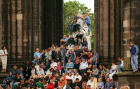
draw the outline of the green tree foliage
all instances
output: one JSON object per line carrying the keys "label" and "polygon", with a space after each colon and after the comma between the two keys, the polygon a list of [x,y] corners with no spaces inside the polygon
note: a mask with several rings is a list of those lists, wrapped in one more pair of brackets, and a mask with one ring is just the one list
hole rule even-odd
{"label": "green tree foliage", "polygon": [[[88,12],[89,15],[91,20],[91,29],[92,27],[91,31],[92,29],[92,34],[95,32],[93,32],[94,18],[93,13],[90,13],[91,9],[90,9],[83,4],[82,4],[77,1],[71,1],[64,3],[64,34],[68,35],[70,33],[69,30],[69,26],[72,22],[73,18],[73,13],[75,13],[77,15],[82,14],[84,12]],[[93,46],[93,37],[93,35],[91,39],[92,39],[91,41]]]}

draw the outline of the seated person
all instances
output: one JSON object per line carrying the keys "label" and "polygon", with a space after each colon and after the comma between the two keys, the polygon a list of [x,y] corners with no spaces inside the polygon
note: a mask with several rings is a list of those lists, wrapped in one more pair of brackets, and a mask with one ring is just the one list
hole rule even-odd
{"label": "seated person", "polygon": [[101,78],[98,78],[97,87],[97,89],[104,89],[104,83],[103,83]]}
{"label": "seated person", "polygon": [[41,54],[38,47],[37,49],[36,47],[36,50],[33,57],[34,57],[34,60],[32,62],[35,64],[37,61],[38,63],[41,58]]}
{"label": "seated person", "polygon": [[93,64],[97,66],[98,66],[99,60],[99,56],[97,52],[95,51],[94,51],[92,59],[93,59]]}
{"label": "seated person", "polygon": [[67,58],[73,62],[74,62],[74,51],[71,49],[70,48],[67,52],[66,57],[67,55]]}
{"label": "seated person", "polygon": [[19,74],[19,71],[16,65],[14,67],[13,65],[12,75],[14,75],[15,76],[18,72]]}
{"label": "seated person", "polygon": [[123,58],[119,58],[117,59],[121,62],[120,63],[118,66],[118,72],[122,72],[124,67],[124,63]]}
{"label": "seated person", "polygon": [[40,65],[38,72],[37,70],[37,75],[40,76],[44,76],[45,73],[44,72],[43,67],[42,69]]}
{"label": "seated person", "polygon": [[82,76],[80,75],[79,75],[78,71],[74,76],[73,82],[77,82],[76,81],[77,78],[80,82],[82,80]]}
{"label": "seated person", "polygon": [[82,42],[83,34],[79,33],[81,32],[79,30],[78,33],[76,36],[76,42],[79,46]]}
{"label": "seated person", "polygon": [[106,81],[104,88],[105,89],[113,89],[113,84],[109,78],[107,78]]}
{"label": "seated person", "polygon": [[84,37],[82,43],[82,47],[84,47],[88,48],[88,43],[86,37]]}
{"label": "seated person", "polygon": [[72,22],[74,22],[73,25],[73,32],[77,32],[75,31],[80,30],[80,24],[77,24],[77,20],[79,19],[78,15],[75,20]]}
{"label": "seated person", "polygon": [[66,35],[65,34],[61,40],[60,41],[61,46],[62,45],[67,43],[68,39]]}
{"label": "seated person", "polygon": [[72,60],[68,60],[68,63],[66,65],[66,69],[72,68],[73,70],[74,66],[73,62],[70,61]]}
{"label": "seated person", "polygon": [[22,80],[19,74],[17,73],[15,77],[13,85],[13,89],[19,89],[17,88],[20,83],[21,79]]}
{"label": "seated person", "polygon": [[90,85],[91,87],[91,89],[94,89],[94,78],[92,77],[91,76],[87,83],[87,85]]}
{"label": "seated person", "polygon": [[99,71],[95,65],[93,65],[92,76],[94,77],[98,77],[98,73]]}
{"label": "seated person", "polygon": [[9,72],[9,74],[6,78],[5,81],[6,79],[7,83],[11,83],[10,84],[11,89],[12,87],[13,82],[12,82],[15,78],[15,76],[11,73],[13,72]]}
{"label": "seated person", "polygon": [[55,68],[53,67],[57,66],[57,64],[53,59],[51,62],[50,68]]}
{"label": "seated person", "polygon": [[113,61],[112,64],[110,71],[109,78],[112,79],[113,79],[113,75],[117,72],[117,66]]}
{"label": "seated person", "polygon": [[66,45],[68,46],[69,45],[74,46],[75,45],[75,41],[71,33],[70,36],[68,40]]}

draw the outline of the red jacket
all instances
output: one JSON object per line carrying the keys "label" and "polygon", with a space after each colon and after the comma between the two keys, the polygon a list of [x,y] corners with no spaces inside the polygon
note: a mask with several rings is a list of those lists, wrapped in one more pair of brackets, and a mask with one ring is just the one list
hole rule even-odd
{"label": "red jacket", "polygon": [[54,85],[55,86],[53,83],[49,83],[47,87],[47,88],[44,89],[54,89]]}

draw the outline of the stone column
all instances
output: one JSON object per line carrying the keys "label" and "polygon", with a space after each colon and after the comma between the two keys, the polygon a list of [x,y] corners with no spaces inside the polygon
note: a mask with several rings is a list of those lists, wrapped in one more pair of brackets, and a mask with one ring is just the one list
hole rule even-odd
{"label": "stone column", "polygon": [[34,45],[34,51],[35,49],[35,48],[39,48],[39,44],[38,46],[39,40],[39,35],[38,37],[39,33],[39,29],[40,31],[39,26],[39,4],[38,0],[33,0],[35,1],[31,3],[33,3],[33,10],[32,8],[33,12],[32,16],[33,20],[33,39],[34,43],[33,41]]}
{"label": "stone column", "polygon": [[109,40],[110,48],[109,46],[110,50],[110,54],[109,52],[110,56],[110,60],[115,60],[114,57],[114,53],[115,55],[114,50],[114,44],[115,46],[114,35],[115,34],[114,31],[115,27],[113,26],[115,25],[114,22],[115,24],[114,16],[115,18],[114,9],[115,11],[114,2],[116,5],[115,0],[110,0],[110,9],[109,7],[110,13],[109,12],[110,16],[110,19],[109,17],[110,22],[109,26],[110,24],[109,29],[110,27],[109,31],[110,29],[110,36],[109,34],[110,38],[109,36],[110,42]]}
{"label": "stone column", "polygon": [[9,1],[8,4],[8,36],[7,34],[8,42],[8,50],[9,58],[12,59],[12,44],[11,46],[12,42],[12,29],[10,28],[12,28],[11,24],[12,26],[11,19],[12,21],[12,16],[11,12],[12,14],[11,6],[12,8],[11,1]]}
{"label": "stone column", "polygon": [[102,42],[103,48],[103,56],[105,60],[103,61],[108,61],[109,59],[108,60],[109,52],[108,54],[109,48],[107,47],[109,47],[108,43],[109,45],[109,38],[108,40],[109,36],[109,32],[108,34],[109,30],[109,11],[108,13],[109,9],[108,7],[109,5],[108,1],[110,0],[105,0],[101,1],[103,2],[103,9],[102,7],[103,11],[103,13],[99,16],[104,18],[103,19],[102,21],[103,23],[102,28],[104,29],[102,30],[103,32],[102,36],[103,34],[103,44]]}
{"label": "stone column", "polygon": [[3,30],[2,25],[2,0],[0,0],[0,48],[2,45],[2,37],[3,33],[2,28]]}
{"label": "stone column", "polygon": [[17,50],[18,56],[17,54],[18,58],[20,58],[21,60],[22,56],[22,43],[23,45],[22,40],[23,35],[22,24],[23,14],[22,13],[22,9],[21,2],[22,4],[21,0],[18,0],[17,3]]}
{"label": "stone column", "polygon": [[16,0],[11,0],[11,7],[12,13],[11,14],[12,16],[11,21],[10,25],[11,23],[11,28],[10,28],[12,32],[11,31],[12,39],[12,45],[11,43],[12,47],[12,54],[11,54],[13,59],[16,59],[16,54],[17,56],[16,52],[17,44],[16,46],[17,40],[16,42],[17,34],[16,29],[17,31],[16,26],[16,17],[17,19],[16,12]]}
{"label": "stone column", "polygon": [[103,55],[103,50],[104,42],[103,35],[103,31],[105,31],[105,28],[103,27],[104,23],[104,18],[103,13],[105,12],[104,7],[104,1],[102,1],[100,0],[99,5],[100,9],[99,7],[100,10],[99,11],[100,14],[99,15],[100,18],[98,20],[100,24],[99,23],[100,29],[98,29],[98,43],[99,47],[98,45],[99,52],[97,52],[101,55]]}
{"label": "stone column", "polygon": [[29,8],[30,4],[30,0],[22,0],[22,4],[23,14],[23,23],[22,26],[23,24],[22,29],[23,34],[22,32],[23,38],[22,42],[23,44],[22,52],[23,54],[23,58],[25,59],[29,58],[29,50],[31,50],[31,46],[28,44],[32,43],[29,41],[29,34],[31,34],[31,30],[33,29],[29,29],[29,25],[31,26],[33,26],[29,24],[32,24],[29,22],[31,18],[31,16],[30,18],[28,13],[31,8],[30,6]]}
{"label": "stone column", "polygon": [[130,29],[130,10],[131,6],[130,8],[130,2],[125,3],[122,5],[125,5],[123,9],[123,55],[125,60],[124,61],[124,66],[125,64],[124,69],[126,70],[130,69],[130,54],[129,43],[131,35],[129,34],[131,34]]}

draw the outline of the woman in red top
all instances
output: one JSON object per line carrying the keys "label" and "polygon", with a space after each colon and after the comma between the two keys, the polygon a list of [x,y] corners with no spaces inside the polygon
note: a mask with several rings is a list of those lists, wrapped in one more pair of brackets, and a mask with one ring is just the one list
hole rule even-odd
{"label": "woman in red top", "polygon": [[64,82],[63,77],[61,77],[59,82],[58,83],[58,88],[61,89],[62,89],[62,88],[65,84],[65,80]]}
{"label": "woman in red top", "polygon": [[60,60],[57,64],[57,69],[59,72],[60,75],[61,73],[62,67],[60,63]]}
{"label": "woman in red top", "polygon": [[54,89],[55,85],[54,86],[53,80],[50,80],[50,82],[47,87],[44,88],[46,89]]}

